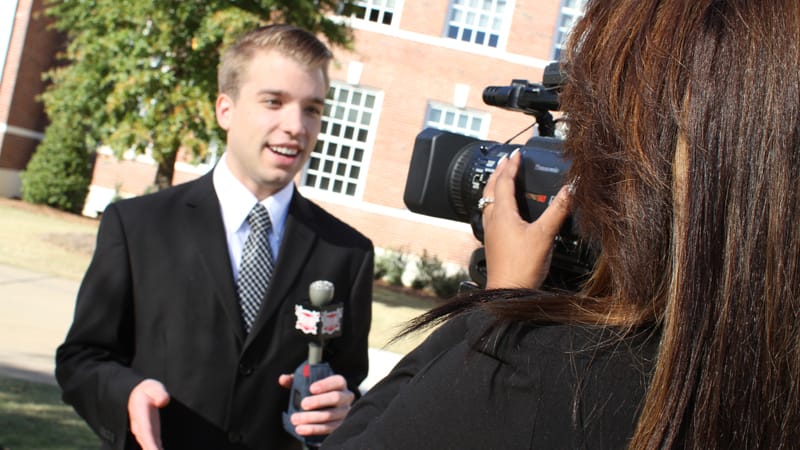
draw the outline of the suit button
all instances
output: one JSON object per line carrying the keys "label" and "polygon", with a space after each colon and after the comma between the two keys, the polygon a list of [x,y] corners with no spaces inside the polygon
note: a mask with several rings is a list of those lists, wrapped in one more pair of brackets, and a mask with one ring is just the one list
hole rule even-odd
{"label": "suit button", "polygon": [[236,432],[229,432],[228,434],[228,438],[229,442],[236,444],[240,443],[243,441],[242,436],[240,433]]}
{"label": "suit button", "polygon": [[252,366],[244,364],[240,364],[239,366],[239,370],[240,374],[244,376],[248,376],[252,374],[254,372],[254,368]]}

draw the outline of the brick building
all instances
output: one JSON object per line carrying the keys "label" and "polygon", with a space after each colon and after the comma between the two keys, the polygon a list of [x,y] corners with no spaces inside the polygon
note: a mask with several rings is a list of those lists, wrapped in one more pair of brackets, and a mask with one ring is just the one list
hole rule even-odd
{"label": "brick building", "polygon": [[0,4],[0,77],[0,195],[7,197],[18,197],[20,192],[19,172],[26,166],[43,135],[47,122],[42,106],[35,98],[44,90],[41,73],[51,67],[54,61],[55,52],[62,42],[57,34],[46,29],[48,22],[40,15],[44,0],[3,0]]}
{"label": "brick building", "polygon": [[[455,265],[466,267],[471,251],[479,245],[467,224],[410,213],[403,203],[403,193],[415,137],[424,127],[436,127],[483,139],[505,141],[532,124],[530,116],[485,105],[481,98],[485,85],[508,85],[513,78],[540,82],[545,65],[559,56],[559,46],[575,18],[580,15],[585,0],[364,0],[359,15],[350,19],[356,35],[353,52],[335,49],[336,59],[330,70],[332,83],[319,146],[297,181],[302,193],[363,232],[379,247],[419,255],[425,251]],[[100,150],[85,213],[96,214],[116,195],[129,196],[144,193],[153,182],[156,168],[145,155],[118,161],[109,153]],[[186,181],[210,170],[214,160],[200,166],[177,162],[175,183]]]}

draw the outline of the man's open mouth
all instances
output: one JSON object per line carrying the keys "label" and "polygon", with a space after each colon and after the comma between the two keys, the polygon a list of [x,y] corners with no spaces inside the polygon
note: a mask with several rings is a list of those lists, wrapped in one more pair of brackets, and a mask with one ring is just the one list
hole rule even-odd
{"label": "man's open mouth", "polygon": [[293,157],[293,156],[297,156],[299,154],[299,150],[295,148],[284,147],[280,146],[269,146],[270,150],[281,155]]}

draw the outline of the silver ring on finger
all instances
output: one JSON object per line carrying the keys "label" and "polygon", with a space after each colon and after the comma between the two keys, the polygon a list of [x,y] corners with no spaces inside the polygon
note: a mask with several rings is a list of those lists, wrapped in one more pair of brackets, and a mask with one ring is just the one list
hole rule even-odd
{"label": "silver ring on finger", "polygon": [[483,211],[485,207],[486,207],[490,204],[495,202],[494,198],[490,197],[481,197],[478,202],[477,206],[480,211]]}

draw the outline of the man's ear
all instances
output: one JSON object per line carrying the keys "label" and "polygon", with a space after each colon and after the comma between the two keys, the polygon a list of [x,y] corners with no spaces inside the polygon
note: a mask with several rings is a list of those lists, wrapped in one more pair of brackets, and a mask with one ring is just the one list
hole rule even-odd
{"label": "man's ear", "polygon": [[218,95],[215,105],[216,118],[219,125],[223,130],[228,131],[232,120],[231,117],[235,106],[232,98],[226,94],[222,93]]}

